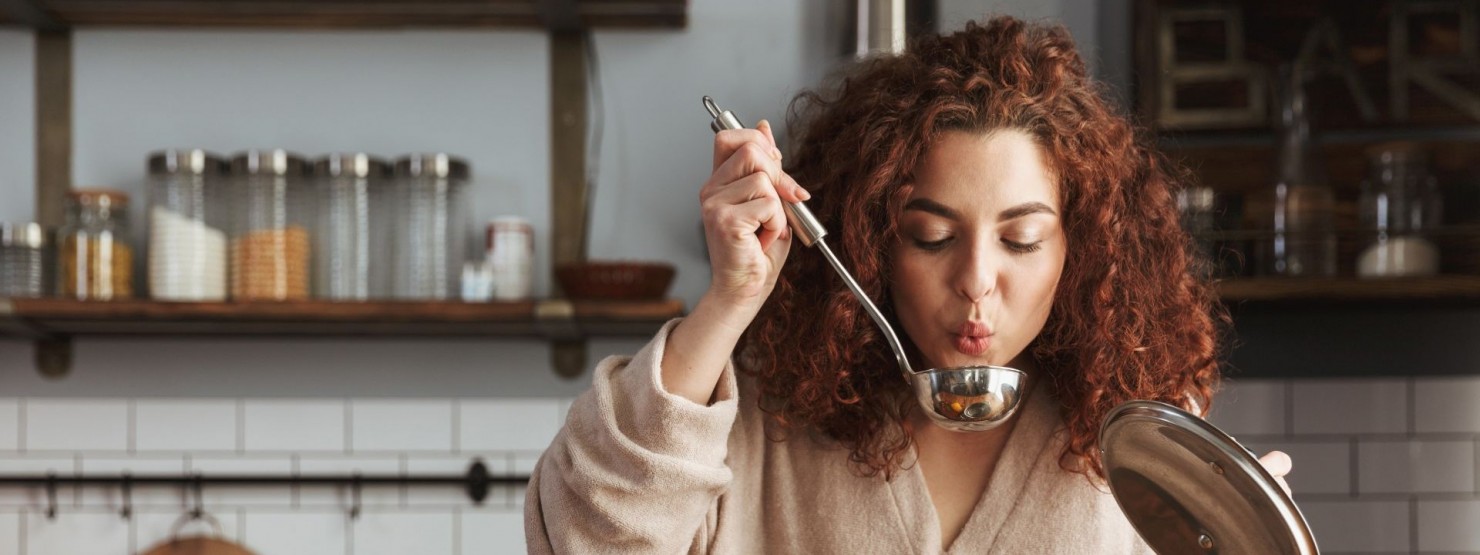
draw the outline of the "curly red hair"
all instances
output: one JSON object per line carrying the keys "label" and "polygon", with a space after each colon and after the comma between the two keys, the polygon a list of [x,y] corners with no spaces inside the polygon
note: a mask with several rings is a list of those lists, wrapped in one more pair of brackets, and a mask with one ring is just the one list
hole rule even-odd
{"label": "curly red hair", "polygon": [[[823,90],[803,92],[792,104],[790,121],[796,140],[787,170],[814,195],[808,206],[831,232],[828,243],[891,320],[889,245],[900,238],[895,224],[909,193],[913,173],[936,138],[948,131],[986,132],[1007,128],[1026,131],[1043,150],[1058,181],[1068,253],[1049,319],[1031,347],[1043,383],[1058,401],[1069,435],[1059,463],[1067,470],[1104,478],[1096,442],[1100,423],[1113,407],[1133,399],[1155,399],[1200,412],[1207,410],[1219,378],[1220,332],[1228,318],[1205,280],[1199,278],[1189,237],[1179,226],[1175,195],[1183,174],[1170,168],[1148,135],[1137,130],[1102,98],[1101,86],[1090,79],[1066,29],[999,17],[982,26],[972,22],[960,33],[914,40],[902,55],[871,58],[856,65]],[[902,425],[914,403],[885,339],[820,255],[794,251],[767,303],[739,342],[743,372],[756,378],[761,406],[782,429],[811,425],[849,450],[859,474],[892,476],[914,440]]]}

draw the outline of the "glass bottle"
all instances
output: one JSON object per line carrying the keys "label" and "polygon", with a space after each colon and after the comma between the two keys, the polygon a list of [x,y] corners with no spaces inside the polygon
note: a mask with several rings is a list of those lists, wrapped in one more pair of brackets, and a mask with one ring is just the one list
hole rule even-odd
{"label": "glass bottle", "polygon": [[1336,238],[1334,226],[1335,196],[1327,182],[1311,131],[1302,74],[1286,66],[1281,68],[1279,84],[1280,116],[1276,182],[1267,199],[1269,210],[1262,226],[1267,235],[1260,243],[1260,273],[1265,275],[1297,277],[1328,277],[1336,275]]}
{"label": "glass bottle", "polygon": [[128,239],[129,228],[127,215],[129,198],[125,193],[107,190],[75,190],[67,194],[66,211],[66,223],[59,233],[58,274],[58,297],[82,300],[121,300],[133,297],[132,273],[133,269],[133,251]]}
{"label": "glass bottle", "polygon": [[1439,254],[1437,247],[1424,234],[1438,226],[1442,207],[1436,179],[1428,172],[1425,153],[1415,145],[1407,143],[1393,143],[1375,147],[1369,151],[1369,178],[1363,181],[1359,205],[1365,245],[1358,257],[1357,272],[1360,277],[1368,278],[1383,277],[1428,276],[1438,274]]}

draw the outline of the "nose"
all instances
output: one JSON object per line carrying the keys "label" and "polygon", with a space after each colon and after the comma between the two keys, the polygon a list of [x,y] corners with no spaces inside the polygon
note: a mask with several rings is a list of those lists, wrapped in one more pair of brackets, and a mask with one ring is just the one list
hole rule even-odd
{"label": "nose", "polygon": [[955,287],[958,293],[972,303],[978,303],[996,288],[1000,265],[1000,261],[995,253],[990,252],[989,242],[982,241],[965,252],[956,272],[957,280]]}

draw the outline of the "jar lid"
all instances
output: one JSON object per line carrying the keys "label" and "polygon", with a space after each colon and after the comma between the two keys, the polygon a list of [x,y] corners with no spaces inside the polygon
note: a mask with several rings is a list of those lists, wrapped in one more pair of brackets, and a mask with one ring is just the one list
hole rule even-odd
{"label": "jar lid", "polygon": [[75,189],[67,192],[67,197],[76,202],[83,204],[104,204],[126,206],[129,202],[129,195],[122,191],[106,189]]}
{"label": "jar lid", "polygon": [[525,231],[532,230],[532,226],[526,218],[519,216],[511,216],[499,216],[492,218],[488,221],[487,228],[495,230],[516,230]]}
{"label": "jar lid", "polygon": [[318,176],[337,177],[357,177],[361,178],[386,176],[389,172],[389,166],[383,159],[364,153],[332,153],[316,160],[313,165],[313,173]]}
{"label": "jar lid", "polygon": [[38,223],[28,222],[13,223],[9,222],[0,222],[0,247],[20,247],[34,249],[39,249],[47,246],[49,233]]}
{"label": "jar lid", "polygon": [[404,156],[395,161],[395,175],[410,177],[426,177],[447,178],[459,180],[467,180],[470,176],[470,166],[464,159],[443,153],[421,153]]}
{"label": "jar lid", "polygon": [[222,173],[226,162],[219,155],[200,149],[167,149],[151,153],[148,159],[148,172],[152,175],[178,174],[215,175]]}
{"label": "jar lid", "polygon": [[1130,401],[1111,411],[1100,430],[1099,441],[1109,486],[1123,512],[1139,534],[1158,553],[1248,553],[1302,555],[1319,553],[1315,539],[1300,510],[1255,457],[1230,437],[1206,421],[1169,404],[1152,401]]}
{"label": "jar lid", "polygon": [[230,163],[230,169],[233,174],[240,175],[260,175],[301,176],[305,175],[307,166],[303,157],[288,151],[280,149],[253,149],[241,152],[233,156]]}

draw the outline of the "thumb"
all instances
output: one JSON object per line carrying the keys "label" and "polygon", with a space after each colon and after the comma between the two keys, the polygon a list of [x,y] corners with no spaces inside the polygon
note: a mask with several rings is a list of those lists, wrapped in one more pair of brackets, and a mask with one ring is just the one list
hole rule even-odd
{"label": "thumb", "polygon": [[1272,451],[1259,458],[1259,461],[1273,477],[1281,477],[1287,475],[1291,472],[1293,464],[1291,458],[1286,453],[1279,451]]}

